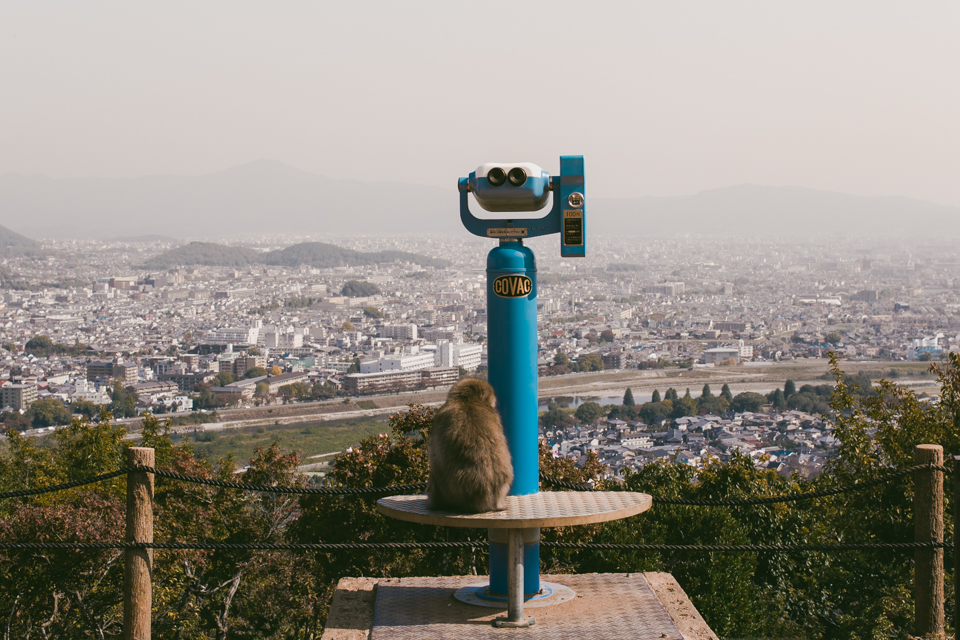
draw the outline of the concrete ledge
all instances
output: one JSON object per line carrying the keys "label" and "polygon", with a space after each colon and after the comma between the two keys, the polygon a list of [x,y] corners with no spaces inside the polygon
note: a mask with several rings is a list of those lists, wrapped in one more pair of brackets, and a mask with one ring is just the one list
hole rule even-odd
{"label": "concrete ledge", "polygon": [[376,588],[379,578],[354,578],[346,577],[339,581],[332,601],[330,610],[321,640],[367,640],[372,630],[376,592]]}
{"label": "concrete ledge", "polygon": [[[372,631],[377,590],[376,586],[383,578],[343,578],[338,582],[327,621],[321,640],[369,640]],[[662,605],[686,640],[718,640],[716,636],[708,626],[673,576],[667,573],[650,572],[642,574]],[[543,576],[551,581],[563,583],[564,576]],[[482,582],[483,576],[470,576],[471,580]]]}
{"label": "concrete ledge", "polygon": [[718,640],[717,635],[713,633],[671,573],[647,572],[643,574],[652,589],[686,640]]}

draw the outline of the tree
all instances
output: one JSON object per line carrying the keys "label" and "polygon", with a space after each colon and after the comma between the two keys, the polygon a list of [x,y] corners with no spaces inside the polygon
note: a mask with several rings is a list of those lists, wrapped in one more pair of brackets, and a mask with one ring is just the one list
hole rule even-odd
{"label": "tree", "polygon": [[578,407],[574,415],[577,420],[582,424],[592,424],[605,415],[606,413],[598,403],[594,402],[585,402]]}
{"label": "tree", "polygon": [[381,319],[385,317],[381,311],[375,307],[371,306],[367,306],[363,308],[363,312],[366,317],[376,319]]}
{"label": "tree", "polygon": [[615,337],[613,331],[609,329],[600,332],[600,343],[610,343],[614,342]]}
{"label": "tree", "polygon": [[367,297],[376,295],[380,293],[380,289],[374,284],[366,281],[348,280],[343,286],[341,290],[341,295],[349,297]]}
{"label": "tree", "polygon": [[633,394],[631,388],[627,388],[624,395],[622,403],[624,406],[631,407],[635,406],[635,402]]}
{"label": "tree", "polygon": [[748,412],[758,412],[762,406],[767,403],[767,398],[760,394],[752,392],[743,392],[734,397],[730,408],[739,413]]}
{"label": "tree", "polygon": [[662,402],[661,401],[661,397],[659,391],[655,389],[653,392],[651,402],[656,403]]}
{"label": "tree", "polygon": [[678,395],[676,390],[672,387],[667,389],[665,393],[664,399],[674,401],[678,399]]}
{"label": "tree", "polygon": [[361,363],[359,357],[353,359],[353,361],[347,371],[348,374],[360,373],[360,365]]}
{"label": "tree", "polygon": [[32,424],[35,428],[69,424],[73,415],[60,400],[55,398],[45,398],[35,401],[30,407],[30,411],[33,415]]}
{"label": "tree", "polygon": [[539,421],[540,426],[546,429],[557,427],[564,428],[574,426],[575,422],[572,416],[567,412],[562,409],[555,403],[552,402],[548,404],[548,410],[540,416]]}
{"label": "tree", "polygon": [[688,394],[678,400],[673,402],[673,409],[671,412],[670,417],[674,419],[689,416],[696,416],[698,412],[697,402]]}
{"label": "tree", "polygon": [[262,353],[260,349],[256,347],[252,347],[247,350],[247,354],[250,356],[258,356],[262,355]]}
{"label": "tree", "polygon": [[837,331],[834,331],[829,333],[825,336],[825,340],[829,343],[833,345],[837,345],[842,341],[842,337],[841,333]]}
{"label": "tree", "polygon": [[284,372],[283,371],[279,366],[272,366],[269,370],[269,375],[275,376],[280,375]]}
{"label": "tree", "polygon": [[673,410],[673,402],[669,400],[645,403],[639,409],[638,414],[646,424],[654,424],[659,420],[669,418]]}
{"label": "tree", "polygon": [[311,392],[311,387],[304,382],[297,382],[290,385],[284,385],[279,388],[279,392],[286,397],[292,397],[298,400],[303,400],[309,397]]}
{"label": "tree", "polygon": [[232,373],[228,371],[222,371],[215,376],[213,380],[214,386],[223,387],[236,381],[236,377]]}
{"label": "tree", "polygon": [[797,392],[795,383],[792,379],[788,379],[785,383],[783,391],[783,395],[785,399],[788,399]]}
{"label": "tree", "polygon": [[245,372],[244,377],[247,379],[265,376],[268,375],[268,371],[262,367],[252,367]]}
{"label": "tree", "polygon": [[133,387],[124,387],[120,380],[115,380],[111,390],[111,398],[112,402],[109,406],[110,413],[115,417],[133,417],[137,415],[137,406],[138,396]]}
{"label": "tree", "polygon": [[710,387],[708,383],[704,384],[704,385],[702,389],[701,396],[703,398],[708,398],[712,397],[712,393]]}
{"label": "tree", "polygon": [[577,362],[577,366],[578,370],[587,372],[592,371],[602,371],[604,367],[601,356],[599,354],[591,353],[592,354],[581,355]]}
{"label": "tree", "polygon": [[705,414],[722,415],[729,409],[729,402],[722,396],[711,396],[707,397],[701,396],[697,401],[697,408],[698,414],[705,415]]}
{"label": "tree", "polygon": [[733,400],[733,396],[728,384],[724,382],[721,392],[721,396],[730,404]]}
{"label": "tree", "polygon": [[570,366],[571,362],[567,355],[564,352],[558,351],[554,358],[554,365],[566,367]]}
{"label": "tree", "polygon": [[99,407],[92,402],[84,400],[78,400],[70,404],[69,408],[72,413],[81,415],[89,419],[95,416],[99,415],[100,410]]}
{"label": "tree", "polygon": [[685,398],[692,398],[689,387],[688,389],[687,387],[684,397]]}
{"label": "tree", "polygon": [[346,332],[351,332],[356,331],[355,326],[349,321],[344,321],[341,326],[341,331]]}
{"label": "tree", "polygon": [[264,382],[258,382],[255,387],[255,395],[261,397],[267,397],[270,393],[269,385]]}
{"label": "tree", "polygon": [[54,346],[52,339],[45,335],[37,335],[32,338],[25,344],[24,351],[36,355],[45,355],[51,352]]}
{"label": "tree", "polygon": [[773,408],[778,409],[782,409],[786,408],[786,402],[783,391],[777,387],[772,393],[768,394],[767,399],[772,404]]}

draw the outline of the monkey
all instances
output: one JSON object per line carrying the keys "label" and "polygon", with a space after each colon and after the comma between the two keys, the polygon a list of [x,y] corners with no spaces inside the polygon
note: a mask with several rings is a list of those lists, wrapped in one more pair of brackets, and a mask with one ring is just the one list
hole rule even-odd
{"label": "monkey", "polygon": [[477,513],[505,509],[504,500],[513,481],[512,461],[498,412],[493,388],[483,380],[469,378],[458,382],[450,389],[447,400],[434,416],[433,425],[428,444],[429,474],[427,492],[430,509],[468,513]]}

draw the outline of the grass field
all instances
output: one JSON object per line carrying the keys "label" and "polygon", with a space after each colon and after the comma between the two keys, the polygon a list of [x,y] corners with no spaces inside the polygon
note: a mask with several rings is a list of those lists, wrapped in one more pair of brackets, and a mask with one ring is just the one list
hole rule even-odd
{"label": "grass field", "polygon": [[216,460],[232,453],[239,464],[247,464],[257,446],[267,447],[276,441],[285,452],[296,451],[304,458],[319,454],[340,451],[358,443],[361,439],[389,431],[389,427],[385,421],[377,422],[373,418],[339,423],[323,422],[305,422],[292,425],[278,425],[240,428],[221,431],[206,431],[190,437],[196,452],[205,454],[210,460]]}

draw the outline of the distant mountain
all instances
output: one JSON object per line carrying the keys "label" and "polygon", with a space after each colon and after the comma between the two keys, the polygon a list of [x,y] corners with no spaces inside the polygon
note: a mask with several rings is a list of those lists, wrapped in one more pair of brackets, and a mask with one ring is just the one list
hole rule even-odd
{"label": "distant mountain", "polygon": [[145,265],[149,268],[169,268],[177,266],[187,266],[194,265],[240,267],[257,263],[262,263],[264,254],[251,249],[239,247],[232,247],[213,243],[201,242],[192,242],[185,246],[178,247],[167,251],[149,260]]}
{"label": "distant mountain", "polygon": [[[80,237],[111,238],[149,234],[195,238],[238,237],[279,232],[314,236],[363,235],[465,234],[459,219],[458,195],[453,184],[446,188],[398,183],[338,180],[298,170],[276,161],[261,160],[216,173],[193,177],[157,175],[131,179],[57,179],[9,174],[0,176],[0,222],[14,223],[23,232],[36,237]],[[890,236],[935,234],[960,237],[960,208],[896,196],[869,197],[790,186],[739,185],[676,197],[603,198],[589,192],[587,233],[615,233],[621,235],[711,234],[768,235],[851,235]]]}
{"label": "distant mountain", "polygon": [[308,235],[322,235],[446,233],[460,229],[457,195],[454,184],[448,189],[399,183],[338,180],[302,171],[275,161],[262,160],[216,173],[193,177],[160,175],[129,179],[61,179],[11,174],[0,176],[0,222],[17,220],[18,228],[38,237],[90,237],[106,239],[121,236],[157,234],[196,238],[235,237],[277,232]]}
{"label": "distant mountain", "polygon": [[311,242],[292,245],[284,249],[267,252],[260,252],[250,249],[203,242],[193,242],[187,245],[167,251],[151,259],[145,266],[152,268],[168,268],[176,266],[198,265],[240,267],[250,264],[264,264],[294,267],[304,265],[322,268],[345,266],[358,266],[398,261],[408,262],[424,266],[443,267],[450,263],[417,254],[399,251],[360,252],[325,243]]}
{"label": "distant mountain", "polygon": [[13,231],[4,226],[0,225],[0,248],[38,249],[41,244],[27,237]]}
{"label": "distant mountain", "polygon": [[681,233],[754,236],[763,235],[827,236],[832,235],[898,236],[930,234],[960,236],[960,207],[951,207],[899,196],[869,197],[791,186],[764,186],[748,184],[699,192],[695,195],[675,197],[644,197],[624,199],[594,199],[589,210],[588,232],[634,235],[672,235]]}
{"label": "distant mountain", "polygon": [[325,243],[308,242],[292,245],[282,250],[269,252],[263,255],[263,261],[270,265],[294,266],[307,265],[319,268],[325,268],[341,266],[357,266],[398,261],[416,264],[423,266],[442,267],[449,265],[449,261],[435,259],[417,254],[402,251],[360,252]]}

